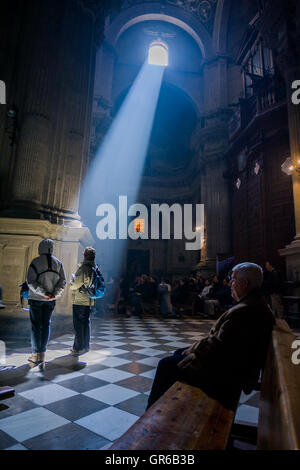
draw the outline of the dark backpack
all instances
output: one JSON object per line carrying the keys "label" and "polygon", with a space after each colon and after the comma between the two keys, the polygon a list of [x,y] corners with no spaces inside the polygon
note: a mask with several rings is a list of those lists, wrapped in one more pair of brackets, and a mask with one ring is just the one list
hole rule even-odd
{"label": "dark backpack", "polygon": [[105,282],[102,274],[98,267],[99,266],[92,266],[91,268],[92,270],[91,279],[89,284],[87,288],[83,284],[79,290],[81,292],[85,293],[89,298],[94,299],[99,299],[103,297],[105,293],[106,289],[105,286]]}
{"label": "dark backpack", "polygon": [[[24,306],[24,299],[27,300],[28,300],[29,294],[29,287],[27,283],[27,280],[20,285],[18,286],[21,288],[20,291],[20,303],[23,310],[28,311],[30,310],[26,308]],[[31,265],[30,265],[34,270],[36,274],[38,274],[37,271],[36,267],[31,263]]]}

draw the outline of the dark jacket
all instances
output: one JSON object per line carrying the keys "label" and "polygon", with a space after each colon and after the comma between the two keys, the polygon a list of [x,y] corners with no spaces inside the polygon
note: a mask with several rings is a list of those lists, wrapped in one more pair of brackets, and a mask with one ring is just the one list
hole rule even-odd
{"label": "dark jacket", "polygon": [[206,393],[219,401],[228,408],[235,409],[241,390],[250,393],[259,378],[259,372],[263,367],[272,329],[275,322],[272,312],[258,291],[253,291],[242,299],[237,304],[222,315],[211,330],[207,337],[192,345],[190,353],[178,364],[185,378],[188,382],[198,386]]}
{"label": "dark jacket", "polygon": [[264,280],[262,289],[263,289],[264,294],[268,296],[273,294],[276,293],[281,293],[282,289],[282,280],[279,272],[274,269],[275,270],[269,271],[265,270],[264,275]]}

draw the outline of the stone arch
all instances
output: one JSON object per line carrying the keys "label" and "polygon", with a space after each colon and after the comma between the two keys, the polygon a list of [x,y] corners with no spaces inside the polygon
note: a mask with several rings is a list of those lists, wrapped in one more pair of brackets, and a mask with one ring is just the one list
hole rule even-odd
{"label": "stone arch", "polygon": [[122,34],[129,28],[135,24],[145,21],[162,21],[173,24],[182,29],[194,39],[200,50],[204,60],[209,60],[213,55],[213,50],[211,37],[201,22],[197,20],[194,16],[179,8],[171,5],[164,5],[164,7],[156,3],[145,3],[130,7],[117,15],[113,22],[106,27],[105,36],[107,43],[114,47]]}

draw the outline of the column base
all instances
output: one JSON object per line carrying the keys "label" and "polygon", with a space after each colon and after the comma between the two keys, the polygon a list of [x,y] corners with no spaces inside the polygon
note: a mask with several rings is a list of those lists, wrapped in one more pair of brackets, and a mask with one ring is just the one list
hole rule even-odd
{"label": "column base", "polygon": [[214,259],[208,259],[206,260],[200,261],[194,268],[195,271],[197,271],[197,273],[200,273],[210,276],[216,273],[216,260]]}
{"label": "column base", "polygon": [[300,281],[300,236],[298,233],[292,243],[288,245],[284,248],[279,250],[279,255],[285,257],[286,261],[286,272],[288,281]]}
{"label": "column base", "polygon": [[[16,218],[0,218],[0,267],[1,277],[0,281],[3,289],[3,303],[8,306],[18,306],[20,301],[19,294],[20,289],[18,286],[25,281],[28,267],[32,259],[38,255],[38,246],[41,240],[45,238],[51,238],[55,243],[54,255],[63,262],[65,272],[68,284],[71,278],[71,274],[76,270],[79,258],[82,258],[82,253],[85,246],[92,245],[94,241],[88,228],[84,227],[71,227],[53,224],[45,220],[36,220]],[[56,312],[64,314],[72,314],[71,290],[66,286],[62,296],[57,300],[56,307]]]}

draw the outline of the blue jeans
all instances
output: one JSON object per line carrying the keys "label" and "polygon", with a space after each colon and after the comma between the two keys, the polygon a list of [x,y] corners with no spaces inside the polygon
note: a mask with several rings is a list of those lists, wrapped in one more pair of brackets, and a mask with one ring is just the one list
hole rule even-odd
{"label": "blue jeans", "polygon": [[47,345],[49,340],[50,332],[51,316],[56,304],[55,300],[53,301],[43,301],[29,300],[30,311],[31,329],[31,337],[32,349],[33,353],[37,353],[46,352]]}
{"label": "blue jeans", "polygon": [[75,332],[74,344],[73,345],[73,350],[78,352],[84,350],[89,350],[90,334],[90,322],[91,306],[77,305],[73,304],[73,324]]}

